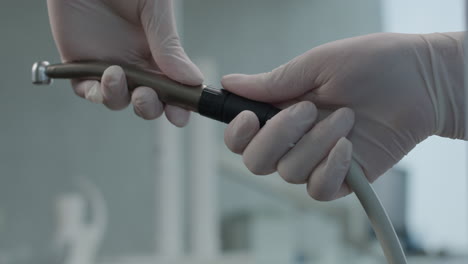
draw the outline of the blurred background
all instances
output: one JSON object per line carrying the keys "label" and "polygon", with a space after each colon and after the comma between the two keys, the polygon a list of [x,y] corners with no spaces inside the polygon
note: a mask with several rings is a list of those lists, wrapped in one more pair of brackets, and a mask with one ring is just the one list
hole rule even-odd
{"label": "blurred background", "polygon": [[[40,60],[60,61],[49,28],[46,1],[5,0],[0,5],[0,57],[4,63],[0,68],[0,264],[77,263],[83,264],[106,263],[138,264],[155,263],[289,263],[293,264],[324,263],[386,263],[360,204],[353,195],[333,202],[319,203],[308,197],[304,186],[292,186],[282,181],[279,176],[257,177],[250,174],[243,166],[240,158],[230,153],[223,144],[223,125],[194,115],[188,127],[176,130],[166,120],[142,121],[129,109],[117,113],[75,97],[67,81],[57,81],[52,87],[33,87],[30,82],[30,69],[33,62]],[[208,83],[218,87],[222,75],[235,72],[254,73],[268,71],[317,45],[343,38],[383,31],[417,33],[464,30],[464,1],[396,0],[313,1],[309,0],[176,0],[175,4],[179,30],[187,52],[205,74]],[[468,263],[468,196],[466,143],[433,137],[421,144],[393,169],[374,184],[387,209],[412,263]]]}

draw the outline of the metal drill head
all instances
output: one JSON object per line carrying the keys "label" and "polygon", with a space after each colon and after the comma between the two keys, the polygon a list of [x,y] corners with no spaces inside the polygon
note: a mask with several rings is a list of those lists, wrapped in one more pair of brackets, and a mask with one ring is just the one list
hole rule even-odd
{"label": "metal drill head", "polygon": [[38,85],[46,85],[51,84],[52,80],[46,73],[46,69],[50,64],[49,62],[45,61],[35,62],[32,68],[32,80],[33,84]]}

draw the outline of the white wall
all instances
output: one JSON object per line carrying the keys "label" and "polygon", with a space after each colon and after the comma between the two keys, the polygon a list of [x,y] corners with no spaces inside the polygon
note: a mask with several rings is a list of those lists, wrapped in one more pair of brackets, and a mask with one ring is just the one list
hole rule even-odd
{"label": "white wall", "polygon": [[[468,247],[468,214],[467,209],[468,193],[466,143],[436,137],[432,137],[415,148],[400,164],[409,170],[410,178],[409,201],[409,225],[412,232],[427,248],[435,250],[446,249],[453,251],[466,251]],[[456,31],[464,31],[464,0],[450,0],[446,1],[434,0],[384,0],[384,30],[392,32],[415,33],[422,33]]]}

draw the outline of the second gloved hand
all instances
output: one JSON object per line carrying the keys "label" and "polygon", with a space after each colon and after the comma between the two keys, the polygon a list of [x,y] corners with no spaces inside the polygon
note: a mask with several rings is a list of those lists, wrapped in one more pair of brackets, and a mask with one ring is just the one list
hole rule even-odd
{"label": "second gloved hand", "polygon": [[[368,179],[373,181],[390,168],[420,142],[434,134],[454,138],[465,138],[463,107],[464,92],[463,85],[463,33],[412,35],[383,33],[336,41],[313,49],[271,72],[254,75],[231,75],[224,77],[222,82],[225,89],[251,99],[279,105],[287,108],[274,117],[260,130],[255,114],[246,111],[237,116],[225,130],[225,143],[232,151],[243,155],[244,163],[254,174],[269,174],[277,171],[286,182],[298,184],[307,182],[307,191],[314,198],[320,200],[332,200],[351,192],[344,182],[352,158],[362,167]],[[333,113],[321,121],[316,120],[317,112],[315,106],[319,109],[326,109]]]}
{"label": "second gloved hand", "polygon": [[[54,0],[48,0],[49,15],[54,38],[64,62],[96,60],[134,65],[148,71],[165,74],[170,78],[187,85],[198,85],[202,83],[203,76],[199,70],[191,61],[182,48],[176,29],[173,11],[172,0],[76,0],[72,1]],[[189,112],[180,108],[162,104],[154,90],[147,87],[137,87],[132,94],[128,93],[126,80],[121,67],[113,66],[106,70],[100,82],[93,80],[73,80],[72,84],[76,94],[91,101],[103,103],[110,109],[117,110],[124,108],[132,101],[136,114],[145,119],[154,119],[158,117],[165,111],[167,118],[177,126],[183,126],[188,122]]]}

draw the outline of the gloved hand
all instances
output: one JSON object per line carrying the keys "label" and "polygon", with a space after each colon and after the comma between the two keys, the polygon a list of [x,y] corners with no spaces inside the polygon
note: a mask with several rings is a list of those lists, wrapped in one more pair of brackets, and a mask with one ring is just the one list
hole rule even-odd
{"label": "gloved hand", "polygon": [[[174,20],[172,0],[76,0],[72,1],[56,0],[48,0],[49,16],[54,37],[63,61],[99,60],[136,65],[143,69],[157,73],[162,73],[179,82],[189,85],[198,85],[202,83],[203,76],[199,69],[191,62],[181,46]],[[183,126],[188,122],[189,112],[177,107],[162,104],[154,90],[147,87],[137,87],[131,95],[127,90],[126,79],[122,69],[117,66],[111,66],[104,72],[101,82],[93,80],[75,80],[71,82],[76,94],[95,102],[103,103],[112,110],[117,110],[125,108],[131,100],[136,114],[145,119],[154,119],[160,116],[164,110],[168,119],[177,126]]]}
{"label": "gloved hand", "polygon": [[[287,108],[274,117],[260,130],[257,118],[253,113],[245,111],[240,114],[230,123],[225,132],[225,143],[233,152],[242,154],[245,165],[255,174],[268,174],[277,171],[286,182],[298,184],[307,183],[307,192],[314,198],[320,200],[332,200],[348,194],[351,190],[343,183],[352,158],[362,167],[368,179],[372,182],[395,164],[421,141],[434,134],[454,138],[466,138],[464,121],[463,54],[463,33],[416,35],[381,33],[337,41],[317,47],[270,72],[254,75],[243,75],[237,74],[225,76],[222,81],[223,87],[232,92],[251,99],[276,104]],[[314,105],[319,109],[336,110],[322,121],[316,121],[317,111]]]}

